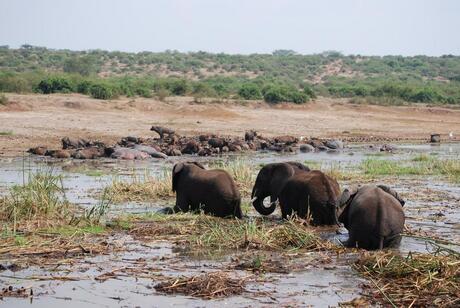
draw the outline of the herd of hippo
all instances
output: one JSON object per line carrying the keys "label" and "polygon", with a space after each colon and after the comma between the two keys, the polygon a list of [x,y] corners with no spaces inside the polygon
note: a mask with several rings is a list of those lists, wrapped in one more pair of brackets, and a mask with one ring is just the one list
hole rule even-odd
{"label": "herd of hippo", "polygon": [[140,159],[145,159],[150,157],[163,158],[170,156],[180,156],[184,154],[193,154],[201,156],[210,156],[229,152],[254,151],[261,150],[283,152],[293,152],[298,149],[303,152],[321,151],[336,152],[343,148],[343,143],[339,140],[324,140],[313,138],[306,140],[292,136],[280,136],[268,138],[261,136],[255,131],[246,131],[244,138],[234,137],[225,137],[212,134],[203,134],[189,137],[176,134],[174,130],[159,126],[154,126],[150,129],[158,134],[160,138],[142,138],[130,136],[123,138],[115,145],[107,145],[98,141],[90,141],[83,139],[74,139],[66,137],[62,139],[62,149],[49,149],[44,146],[39,146],[29,149],[30,154],[43,155],[58,158],[93,159],[104,157],[129,160]]}
{"label": "herd of hippo", "polygon": [[[405,220],[403,210],[404,202],[395,190],[383,185],[369,185],[347,189],[342,192],[336,180],[318,170],[312,170],[299,162],[284,162],[265,165],[259,172],[252,191],[251,201],[255,209],[262,215],[271,215],[279,204],[284,219],[291,217],[295,214],[301,218],[311,218],[313,225],[337,225],[342,222],[349,233],[349,238],[345,245],[351,247],[357,247],[371,250],[398,246],[400,242]],[[208,170],[201,164],[197,162],[181,162],[174,165],[172,172],[172,188],[176,195],[176,203],[174,208],[165,208],[160,211],[166,214],[178,212],[199,211],[219,217],[231,217],[242,218],[241,201],[241,196],[232,177],[225,170]],[[270,196],[268,207],[264,205],[264,200]]]}

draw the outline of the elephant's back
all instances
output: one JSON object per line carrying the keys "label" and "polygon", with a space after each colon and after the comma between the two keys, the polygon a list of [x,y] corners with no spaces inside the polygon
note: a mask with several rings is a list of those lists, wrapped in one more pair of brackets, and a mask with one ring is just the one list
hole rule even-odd
{"label": "elephant's back", "polygon": [[340,193],[340,187],[337,181],[319,170],[314,170],[306,172],[301,172],[293,176],[290,180],[293,184],[299,188],[307,189],[311,194],[317,194],[325,199],[334,203],[338,197]]}
{"label": "elephant's back", "polygon": [[365,225],[370,228],[378,228],[382,222],[386,224],[385,229],[392,230],[402,231],[404,224],[404,213],[402,207],[397,199],[382,190],[376,186],[372,185],[361,187],[351,204],[350,217],[350,221],[354,222],[358,224]]}
{"label": "elephant's back", "polygon": [[211,170],[206,170],[206,175],[203,180],[205,184],[209,189],[209,192],[215,192],[224,198],[233,200],[240,198],[240,194],[238,190],[235,182],[228,172],[224,170],[216,169]]}

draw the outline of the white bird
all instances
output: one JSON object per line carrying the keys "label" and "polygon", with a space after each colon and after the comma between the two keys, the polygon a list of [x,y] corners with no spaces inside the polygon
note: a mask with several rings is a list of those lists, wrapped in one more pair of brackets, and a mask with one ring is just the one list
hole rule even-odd
{"label": "white bird", "polygon": [[450,133],[449,131],[449,139],[453,139],[454,138],[452,130]]}

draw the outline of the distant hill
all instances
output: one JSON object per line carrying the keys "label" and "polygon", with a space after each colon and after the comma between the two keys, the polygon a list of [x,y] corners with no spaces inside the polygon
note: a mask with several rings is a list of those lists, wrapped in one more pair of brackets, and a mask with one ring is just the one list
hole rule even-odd
{"label": "distant hill", "polygon": [[[125,76],[157,78],[176,77],[194,81],[225,80],[233,82],[253,82],[261,84],[271,83],[284,84],[302,89],[306,84],[312,86],[317,94],[346,97],[363,96],[389,96],[402,98],[403,100],[427,102],[434,101],[456,103],[460,102],[460,56],[446,55],[440,57],[418,56],[411,57],[393,56],[377,56],[343,55],[338,52],[332,51],[309,55],[301,55],[289,50],[278,50],[270,54],[235,55],[219,53],[196,52],[184,53],[174,51],[129,53],[125,52],[96,50],[84,51],[56,50],[28,45],[24,45],[18,49],[11,49],[6,46],[0,46],[0,71],[20,73],[34,72],[51,73],[66,73],[103,78],[112,78]],[[407,93],[407,89],[398,89],[401,87],[411,88],[412,93]],[[420,89],[426,92],[416,96]]]}

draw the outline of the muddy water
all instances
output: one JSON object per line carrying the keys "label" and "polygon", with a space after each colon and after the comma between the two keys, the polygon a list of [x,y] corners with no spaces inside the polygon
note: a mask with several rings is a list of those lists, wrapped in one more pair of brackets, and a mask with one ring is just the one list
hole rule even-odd
{"label": "muddy water", "polygon": [[[305,261],[305,266],[288,274],[266,273],[261,281],[249,281],[247,288],[249,292],[228,298],[208,301],[179,295],[169,296],[160,294],[152,287],[162,279],[157,274],[168,276],[194,275],[209,271],[229,269],[232,254],[217,259],[205,257],[193,258],[175,250],[173,243],[163,242],[141,243],[128,237],[113,239],[126,242],[127,252],[82,259],[71,266],[63,265],[56,268],[34,267],[16,272],[0,271],[0,286],[8,285],[30,287],[34,289],[34,299],[17,299],[7,298],[0,302],[1,307],[60,307],[64,305],[70,307],[130,307],[193,306],[197,307],[238,306],[302,306],[309,305],[322,307],[349,300],[360,295],[362,281],[343,260],[334,260],[326,266],[312,266],[310,261]],[[52,169],[54,173],[63,175],[67,199],[85,208],[97,204],[95,193],[109,185],[115,176],[126,180],[134,175],[155,174],[171,168],[176,161],[185,158],[175,158],[164,161],[117,161],[111,160],[89,161],[59,161],[34,158],[1,158],[0,163],[0,194],[6,194],[10,185],[26,183],[29,172]],[[383,178],[371,182],[378,183],[385,182],[399,190],[407,201],[405,208],[407,226],[413,230],[419,230],[452,242],[460,243],[460,187],[438,178],[416,177]],[[367,145],[351,146],[340,153],[308,153],[286,154],[260,153],[256,155],[243,155],[212,158],[210,160],[231,159],[243,159],[255,164],[292,160],[325,166],[336,164],[351,170],[366,158],[381,155],[376,148],[371,148]],[[385,159],[407,159],[416,154],[425,153],[442,158],[460,159],[460,144],[443,144],[439,146],[423,145],[400,145],[396,154],[383,154]],[[161,203],[127,203],[114,206],[114,213],[154,211],[167,204]],[[399,251],[403,253],[436,249],[423,239],[404,236]],[[36,281],[27,277],[51,275],[60,276],[74,276],[78,281]],[[124,274],[99,283],[95,278],[105,273],[124,268]],[[347,238],[346,230],[342,229],[342,235],[326,234],[327,238],[339,244]],[[246,277],[252,273],[239,270],[230,270],[234,277]],[[339,183],[344,187],[354,183],[346,181]],[[449,248],[458,250],[459,246],[446,244]],[[197,158],[192,159],[207,161],[211,158]],[[313,260],[321,256],[311,255]]]}

